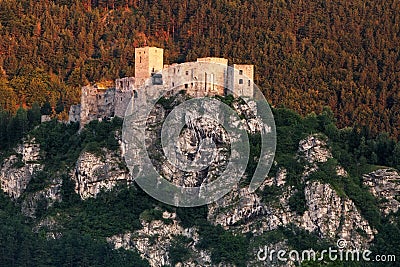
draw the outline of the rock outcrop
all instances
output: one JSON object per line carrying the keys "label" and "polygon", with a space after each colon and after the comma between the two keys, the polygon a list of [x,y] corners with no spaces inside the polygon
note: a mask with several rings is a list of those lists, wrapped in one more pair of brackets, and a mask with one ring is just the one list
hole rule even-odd
{"label": "rock outcrop", "polygon": [[380,205],[381,211],[386,215],[392,212],[395,213],[399,210],[400,206],[400,175],[396,170],[392,169],[380,169],[375,171],[368,174],[363,175],[363,183],[368,186],[370,191],[373,195],[381,200]]}
{"label": "rock outcrop", "polygon": [[[208,219],[215,224],[221,224],[225,229],[238,228],[244,233],[249,232],[257,235],[291,224],[317,234],[322,238],[326,238],[333,241],[337,238],[343,238],[348,241],[348,244],[356,248],[364,247],[373,240],[375,232],[361,215],[354,203],[348,198],[337,193],[330,184],[325,184],[319,181],[307,181],[307,177],[310,172],[305,172],[302,179],[305,183],[304,197],[306,202],[306,211],[301,215],[290,209],[289,199],[297,191],[292,187],[286,186],[285,182],[287,173],[285,169],[279,168],[275,177],[268,177],[261,188],[272,185],[283,192],[274,199],[263,201],[257,194],[248,192],[247,188],[237,188],[215,203],[209,205]],[[316,163],[325,162],[332,156],[325,141],[319,139],[315,136],[310,136],[299,143],[299,156],[303,158],[313,172],[318,170]],[[347,175],[344,169],[339,166],[338,168],[343,176]]]}
{"label": "rock outcrop", "polygon": [[30,193],[25,196],[21,204],[21,210],[24,215],[28,217],[35,217],[39,207],[39,209],[46,209],[53,205],[54,203],[63,201],[61,195],[62,179],[60,177],[58,177],[51,179],[48,184],[45,188],[36,192]]}
{"label": "rock outcrop", "polygon": [[148,222],[143,220],[141,221],[143,228],[137,231],[125,233],[107,238],[108,242],[112,243],[116,249],[121,248],[128,249],[136,249],[140,254],[142,258],[148,260],[151,266],[158,267],[170,265],[169,249],[172,241],[178,236],[184,236],[192,240],[189,246],[192,257],[187,261],[179,264],[182,266],[192,267],[199,266],[211,266],[211,257],[209,252],[202,250],[200,250],[195,247],[199,240],[198,234],[195,228],[183,228],[176,219],[176,214],[164,211],[163,214],[163,219],[169,220],[168,224],[163,220],[155,220]]}
{"label": "rock outcrop", "polygon": [[75,171],[72,176],[72,179],[76,182],[75,190],[77,194],[79,194],[82,199],[86,199],[90,197],[94,197],[102,190],[109,190],[119,183],[125,183],[129,184],[132,180],[121,158],[118,154],[108,150],[102,150],[102,155],[97,155],[87,152],[82,152],[77,161]]}
{"label": "rock outcrop", "polygon": [[299,150],[298,148],[299,155],[303,156],[306,161],[311,164],[314,163],[320,163],[325,162],[329,159],[332,158],[332,154],[329,149],[327,143],[323,140],[317,135],[311,135],[306,138],[300,141],[299,146]]}
{"label": "rock outcrop", "polygon": [[11,197],[15,199],[19,198],[25,190],[31,178],[34,173],[42,168],[39,163],[40,157],[40,147],[34,140],[30,140],[18,146],[15,150],[16,154],[12,155],[3,161],[0,169],[0,173],[1,189],[7,194]]}

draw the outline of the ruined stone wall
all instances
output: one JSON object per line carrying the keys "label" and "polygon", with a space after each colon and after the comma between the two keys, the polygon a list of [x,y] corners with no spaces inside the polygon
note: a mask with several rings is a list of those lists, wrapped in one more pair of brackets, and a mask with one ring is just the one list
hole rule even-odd
{"label": "ruined stone wall", "polygon": [[[174,64],[167,66],[163,66],[163,49],[154,47],[135,48],[135,77],[128,77],[115,80],[115,84],[107,83],[100,84],[82,87],[81,105],[72,106],[69,115],[71,123],[79,121],[81,128],[91,121],[104,118],[108,118],[116,116],[124,118],[126,110],[133,97],[133,104],[140,104],[140,99],[136,99],[140,90],[146,90],[150,85],[155,86],[161,90],[168,90],[172,89],[176,92],[184,90],[193,97],[200,97],[214,95],[226,95],[226,87],[233,88],[235,95],[249,96],[253,96],[253,89],[254,65],[233,65],[233,69],[228,67],[228,60],[224,58],[209,57],[203,58],[198,58],[196,62],[191,62],[180,64]],[[162,70],[162,74],[156,74],[159,70]],[[145,85],[146,80],[150,83]],[[217,63],[212,65],[208,63]]]}
{"label": "ruined stone wall", "polygon": [[229,72],[228,79],[229,83],[229,88],[233,89],[235,95],[246,96],[253,97],[254,92],[253,88],[254,84],[254,65],[234,64],[230,70]]}
{"label": "ruined stone wall", "polygon": [[227,74],[227,64],[220,64],[210,65],[205,61],[200,61],[198,62],[191,62],[180,64],[175,64],[170,66],[163,70],[163,77],[165,88],[174,88],[174,91],[186,90],[189,95],[199,97],[209,95],[223,95],[226,86]]}
{"label": "ruined stone wall", "polygon": [[135,78],[133,77],[127,77],[125,78],[117,79],[115,82],[115,88],[116,86],[115,95],[115,111],[114,115],[120,117],[120,118],[124,118],[126,109],[129,104],[131,99],[134,94],[136,88],[135,85]]}
{"label": "ruined stone wall", "polygon": [[81,105],[79,104],[77,105],[73,105],[70,107],[69,114],[69,122],[75,123],[73,122],[79,122],[80,120],[81,109]]}
{"label": "ruined stone wall", "polygon": [[80,127],[82,128],[88,123],[93,120],[105,118],[109,118],[114,116],[115,107],[114,103],[115,97],[115,88],[103,89],[99,89],[97,85],[92,86],[90,85],[82,88],[81,104],[80,119]]}

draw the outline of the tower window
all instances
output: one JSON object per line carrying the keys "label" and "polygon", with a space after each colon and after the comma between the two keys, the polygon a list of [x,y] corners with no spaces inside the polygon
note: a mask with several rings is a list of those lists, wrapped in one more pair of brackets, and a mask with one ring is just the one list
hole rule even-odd
{"label": "tower window", "polygon": [[163,84],[162,75],[160,74],[154,74],[152,78],[153,80],[153,84],[156,85],[161,85]]}
{"label": "tower window", "polygon": [[239,84],[243,84],[243,79],[239,79]]}
{"label": "tower window", "polygon": [[248,86],[252,85],[251,84],[251,81],[249,79],[248,81]]}
{"label": "tower window", "polygon": [[189,75],[189,71],[186,71],[186,75]]}
{"label": "tower window", "polygon": [[243,70],[239,70],[239,75],[243,75]]}
{"label": "tower window", "polygon": [[188,84],[185,84],[185,88],[187,89],[188,88]]}
{"label": "tower window", "polygon": [[142,63],[142,57],[140,55],[140,63]]}

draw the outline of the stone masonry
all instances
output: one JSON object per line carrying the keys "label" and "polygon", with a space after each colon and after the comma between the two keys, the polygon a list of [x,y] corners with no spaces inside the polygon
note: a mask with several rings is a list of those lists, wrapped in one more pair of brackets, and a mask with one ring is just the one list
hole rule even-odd
{"label": "stone masonry", "polygon": [[[190,62],[179,64],[163,65],[163,49],[155,47],[143,47],[135,49],[135,77],[127,77],[118,79],[114,82],[99,83],[82,87],[81,103],[70,107],[69,118],[69,122],[79,122],[82,129],[87,123],[93,120],[100,120],[117,116],[123,118],[126,110],[132,98],[136,98],[138,90],[146,90],[146,82],[149,81],[151,85],[162,90],[172,90],[176,92],[184,90],[190,95],[194,97],[200,97],[210,95],[224,95],[233,93],[238,96],[253,97],[253,87],[254,65],[239,65],[235,64],[231,67],[228,67],[228,60],[223,58],[210,57],[202,58],[198,58],[196,62]],[[211,65],[208,63],[217,63]]]}

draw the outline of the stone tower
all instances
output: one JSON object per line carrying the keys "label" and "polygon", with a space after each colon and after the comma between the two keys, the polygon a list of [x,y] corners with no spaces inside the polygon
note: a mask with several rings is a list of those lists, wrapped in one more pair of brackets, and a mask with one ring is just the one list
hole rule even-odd
{"label": "stone tower", "polygon": [[163,49],[155,47],[143,47],[139,48],[135,48],[135,85],[138,86],[142,85],[146,80],[152,76],[152,74],[162,70],[163,68]]}
{"label": "stone tower", "polygon": [[243,96],[253,97],[253,90],[254,82],[253,83],[254,76],[254,65],[234,64],[230,70],[229,79],[229,83],[230,81],[229,87],[233,90],[236,95]]}

